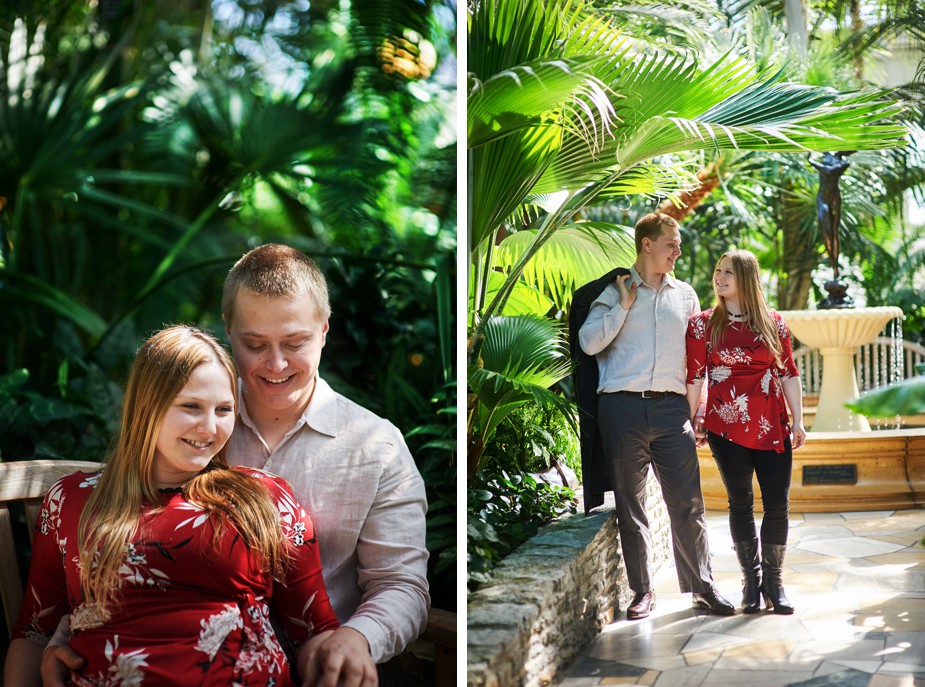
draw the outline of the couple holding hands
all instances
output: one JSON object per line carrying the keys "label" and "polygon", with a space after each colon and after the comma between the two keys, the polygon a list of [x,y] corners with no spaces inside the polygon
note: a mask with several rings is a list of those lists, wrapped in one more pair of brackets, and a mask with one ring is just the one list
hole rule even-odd
{"label": "couple holding hands", "polygon": [[[807,438],[802,419],[801,382],[793,359],[790,332],[782,317],[769,307],[763,294],[757,258],[746,250],[729,250],[718,260],[713,277],[715,304],[703,313],[693,287],[671,276],[682,248],[678,221],[659,212],[643,216],[635,226],[636,260],[632,268],[583,287],[575,295],[587,305],[587,316],[577,326],[580,351],[597,359],[596,444],[583,442],[583,453],[591,453],[589,464],[599,469],[606,489],[614,489],[619,531],[629,584],[635,595],[625,612],[628,619],[646,618],[655,607],[651,566],[651,538],[645,503],[645,486],[650,463],[658,480],[669,515],[678,581],[682,593],[692,593],[693,606],[714,614],[732,615],[736,608],[719,593],[713,583],[696,447],[709,445],[728,493],[730,530],[743,577],[742,611],[757,613],[762,597],[775,614],[792,614],[794,609],[784,594],[781,574],[788,533],[792,451],[801,447]],[[764,510],[759,537],[754,517],[753,474],[758,476]]]}

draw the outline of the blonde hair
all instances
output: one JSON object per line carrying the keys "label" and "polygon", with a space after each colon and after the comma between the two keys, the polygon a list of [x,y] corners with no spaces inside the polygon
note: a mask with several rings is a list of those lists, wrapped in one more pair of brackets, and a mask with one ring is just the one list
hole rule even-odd
{"label": "blonde hair", "polygon": [[302,252],[283,244],[265,244],[253,249],[240,258],[230,271],[225,280],[221,305],[222,315],[226,326],[230,327],[233,319],[235,302],[238,291],[242,289],[264,297],[287,297],[308,294],[312,297],[318,309],[318,313],[324,321],[329,318],[331,311],[326,279],[317,264]]}
{"label": "blonde hair", "polygon": [[[724,258],[730,259],[737,286],[739,304],[747,315],[746,321],[750,329],[762,340],[772,353],[777,366],[781,365],[782,348],[777,325],[771,318],[768,305],[762,289],[759,264],[755,255],[748,250],[730,250],[723,254],[715,265],[717,269]],[[730,322],[724,298],[717,295],[713,310],[707,322],[711,345],[715,350],[723,340]]]}
{"label": "blonde hair", "polygon": [[[236,398],[236,375],[230,356],[211,335],[194,327],[179,325],[156,332],[140,348],[132,365],[125,390],[120,431],[108,453],[98,484],[89,497],[78,524],[80,581],[84,605],[107,619],[112,604],[117,603],[122,581],[119,571],[128,545],[139,530],[143,503],[160,504],[160,498],[153,475],[156,444],[167,410],[188,382],[193,370],[201,364],[216,362],[227,372],[230,392]],[[225,518],[229,518],[245,542],[275,579],[283,580],[290,560],[289,543],[282,533],[277,512],[267,490],[255,477],[228,468],[224,445],[204,469],[184,487],[185,497],[211,514],[216,544]]]}

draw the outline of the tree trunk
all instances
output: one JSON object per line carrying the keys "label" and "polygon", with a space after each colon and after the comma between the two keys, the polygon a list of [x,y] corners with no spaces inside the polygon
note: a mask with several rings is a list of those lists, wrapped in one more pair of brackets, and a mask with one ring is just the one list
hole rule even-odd
{"label": "tree trunk", "polygon": [[672,217],[680,223],[702,203],[720,185],[720,179],[717,162],[713,161],[697,173],[697,177],[701,185],[691,191],[682,192],[679,196],[682,206],[678,207],[669,199],[663,200],[656,211]]}
{"label": "tree trunk", "polygon": [[779,226],[783,227],[782,234],[781,265],[780,278],[778,286],[778,308],[782,310],[794,310],[805,309],[812,284],[812,272],[819,262],[819,252],[813,227],[797,220],[798,214],[795,209],[790,207],[789,195],[783,193],[780,197],[781,207]]}
{"label": "tree trunk", "polygon": [[784,5],[787,33],[793,46],[798,54],[802,57],[806,56],[808,48],[808,39],[806,23],[806,14],[803,0],[785,0]]}
{"label": "tree trunk", "polygon": [[[860,32],[863,27],[863,23],[861,17],[861,7],[860,0],[851,0],[849,9],[851,20],[851,31],[856,34]],[[855,75],[859,80],[863,80],[863,67],[864,59],[862,54],[858,52],[853,59],[855,71]]]}

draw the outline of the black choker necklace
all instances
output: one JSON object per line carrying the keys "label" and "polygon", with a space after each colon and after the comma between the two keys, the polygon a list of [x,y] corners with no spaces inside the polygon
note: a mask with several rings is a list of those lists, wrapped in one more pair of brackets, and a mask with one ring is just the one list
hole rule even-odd
{"label": "black choker necklace", "polygon": [[182,493],[183,487],[170,487],[168,488],[158,488],[158,491],[163,494],[177,494]]}
{"label": "black choker necklace", "polygon": [[748,315],[748,312],[746,311],[740,314],[736,314],[731,312],[727,310],[728,315],[731,317],[736,318],[740,318],[744,317]]}

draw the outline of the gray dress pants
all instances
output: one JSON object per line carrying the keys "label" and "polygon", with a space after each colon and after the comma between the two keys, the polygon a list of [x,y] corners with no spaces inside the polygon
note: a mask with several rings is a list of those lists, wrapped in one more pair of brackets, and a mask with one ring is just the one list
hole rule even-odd
{"label": "gray dress pants", "polygon": [[646,509],[646,482],[650,462],[661,488],[669,516],[678,581],[681,593],[706,592],[713,585],[704,507],[694,433],[691,426],[689,405],[685,396],[672,394],[650,399],[619,393],[604,393],[599,398],[598,423],[605,460],[612,474],[621,544],[630,587],[636,594],[653,590],[651,563],[651,535]]}

